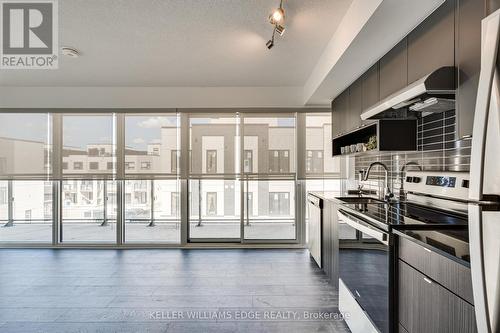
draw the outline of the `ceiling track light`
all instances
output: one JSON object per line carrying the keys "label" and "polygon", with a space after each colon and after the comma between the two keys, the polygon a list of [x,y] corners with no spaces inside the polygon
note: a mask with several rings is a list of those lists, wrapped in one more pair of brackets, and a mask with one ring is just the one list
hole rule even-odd
{"label": "ceiling track light", "polygon": [[280,3],[279,8],[275,9],[269,16],[269,23],[273,25],[274,27],[271,39],[266,43],[267,48],[270,49],[274,46],[275,36],[277,32],[280,36],[283,36],[285,31],[284,21],[285,19],[285,12],[283,6],[283,0],[281,0]]}

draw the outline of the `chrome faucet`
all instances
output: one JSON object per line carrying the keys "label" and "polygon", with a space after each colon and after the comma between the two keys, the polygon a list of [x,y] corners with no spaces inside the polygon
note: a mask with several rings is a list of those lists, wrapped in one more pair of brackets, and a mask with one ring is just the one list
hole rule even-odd
{"label": "chrome faucet", "polygon": [[367,181],[369,177],[370,172],[373,166],[380,166],[384,169],[385,173],[384,186],[384,200],[388,202],[389,202],[394,195],[391,191],[389,187],[388,173],[388,169],[386,165],[380,162],[372,162],[365,173],[364,174],[363,181]]}
{"label": "chrome faucet", "polygon": [[400,197],[404,197],[405,196],[404,189],[404,177],[403,177],[405,170],[408,166],[413,166],[417,167],[420,171],[422,171],[422,167],[416,162],[412,161],[405,163],[402,167],[400,171]]}

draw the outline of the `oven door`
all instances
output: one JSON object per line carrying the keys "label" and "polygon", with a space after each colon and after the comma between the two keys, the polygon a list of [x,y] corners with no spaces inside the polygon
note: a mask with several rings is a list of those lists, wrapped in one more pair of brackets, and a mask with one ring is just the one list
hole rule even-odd
{"label": "oven door", "polygon": [[344,227],[350,229],[350,233],[357,235],[351,239],[339,239],[339,309],[343,312],[349,312],[351,317],[346,321],[353,333],[360,332],[390,332],[390,307],[389,303],[390,295],[390,264],[391,258],[389,250],[389,233],[375,227],[361,217],[346,211],[338,209],[338,219],[345,223]]}

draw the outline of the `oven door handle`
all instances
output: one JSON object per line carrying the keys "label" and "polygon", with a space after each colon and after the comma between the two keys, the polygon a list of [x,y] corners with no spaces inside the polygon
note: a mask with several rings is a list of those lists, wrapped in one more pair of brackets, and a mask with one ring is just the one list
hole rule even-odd
{"label": "oven door handle", "polygon": [[354,228],[374,238],[384,244],[389,245],[388,233],[386,233],[376,228],[371,226],[369,223],[365,222],[341,209],[340,208],[337,212],[339,218],[344,222]]}

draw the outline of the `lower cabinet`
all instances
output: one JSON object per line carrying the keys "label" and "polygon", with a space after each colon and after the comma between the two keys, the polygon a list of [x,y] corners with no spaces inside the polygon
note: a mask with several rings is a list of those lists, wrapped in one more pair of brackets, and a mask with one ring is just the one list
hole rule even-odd
{"label": "lower cabinet", "polygon": [[336,208],[334,203],[325,199],[322,212],[323,216],[322,231],[322,268],[332,284],[337,287],[338,283],[338,246],[336,234]]}
{"label": "lower cabinet", "polygon": [[400,332],[417,333],[462,333],[477,332],[475,320],[474,308],[473,306],[403,261],[399,260],[398,266],[399,274],[399,286],[398,299]]}

